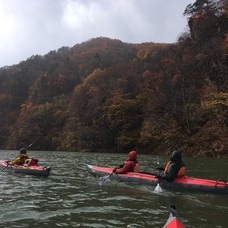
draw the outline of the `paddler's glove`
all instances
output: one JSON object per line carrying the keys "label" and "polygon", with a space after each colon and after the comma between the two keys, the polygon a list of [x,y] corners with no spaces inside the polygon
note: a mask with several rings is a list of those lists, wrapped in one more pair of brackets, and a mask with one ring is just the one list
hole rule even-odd
{"label": "paddler's glove", "polygon": [[113,173],[115,173],[117,169],[118,168],[114,168],[113,171]]}

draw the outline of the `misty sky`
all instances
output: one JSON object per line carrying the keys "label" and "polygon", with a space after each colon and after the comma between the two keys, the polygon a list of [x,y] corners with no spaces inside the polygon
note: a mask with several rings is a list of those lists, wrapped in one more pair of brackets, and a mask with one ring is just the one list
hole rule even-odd
{"label": "misty sky", "polygon": [[16,64],[34,55],[44,55],[53,50],[57,50],[64,46],[70,47],[96,37],[107,37],[120,40],[124,42],[133,43],[153,42],[158,43],[174,43],[182,33],[188,31],[187,26],[187,20],[183,13],[187,5],[196,2],[193,0],[0,0],[0,67],[10,65]]}

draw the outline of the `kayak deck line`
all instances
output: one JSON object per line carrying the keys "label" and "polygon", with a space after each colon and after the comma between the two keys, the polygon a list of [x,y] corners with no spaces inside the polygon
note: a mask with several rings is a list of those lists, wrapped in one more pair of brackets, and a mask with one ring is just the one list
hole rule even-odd
{"label": "kayak deck line", "polygon": [[[172,182],[169,182],[162,179],[157,179],[155,174],[151,173],[145,173],[141,172],[139,173],[131,172],[127,172],[129,173],[121,174],[114,174],[109,178],[111,179],[115,179],[121,181],[129,182],[133,182],[152,185],[152,186],[156,186],[159,180],[159,182],[160,186],[165,189],[176,189],[193,190],[216,193],[228,194],[228,184],[226,181],[222,180],[215,180],[193,177],[185,176],[177,178]],[[86,164],[87,171],[91,174],[101,177],[106,175],[110,175],[113,171],[114,167],[105,167],[93,165],[90,165]]]}
{"label": "kayak deck line", "polygon": [[208,185],[216,187],[223,186],[227,187],[228,185],[226,184],[228,183],[223,180],[214,180],[199,178],[195,177],[194,179],[194,177],[184,176],[185,177],[177,178],[176,177],[175,182],[178,183],[179,183],[179,182],[188,184],[189,183],[197,185],[199,184],[204,185]]}

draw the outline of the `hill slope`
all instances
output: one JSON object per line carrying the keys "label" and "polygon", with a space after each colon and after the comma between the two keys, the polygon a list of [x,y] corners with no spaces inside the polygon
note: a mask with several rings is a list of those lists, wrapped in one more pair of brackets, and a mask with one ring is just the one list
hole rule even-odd
{"label": "hill slope", "polygon": [[17,149],[27,144],[38,136],[42,136],[39,144],[34,145],[34,149],[43,150],[92,151],[120,152],[134,148],[143,153],[165,153],[170,147],[177,146],[182,148],[185,153],[194,156],[227,156],[228,140],[228,98],[227,61],[228,45],[227,40],[228,28],[227,17],[225,13],[219,15],[209,9],[197,9],[193,12],[187,8],[186,13],[189,17],[190,34],[183,34],[176,44],[157,44],[153,43],[133,44],[124,43],[118,40],[100,37],[78,44],[71,48],[63,47],[44,56],[33,56],[20,64],[0,69],[0,108],[1,124],[0,149]]}

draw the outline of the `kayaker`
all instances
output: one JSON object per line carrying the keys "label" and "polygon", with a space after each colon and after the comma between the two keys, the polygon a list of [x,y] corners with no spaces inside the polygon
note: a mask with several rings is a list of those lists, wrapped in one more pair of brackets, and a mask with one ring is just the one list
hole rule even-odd
{"label": "kayaker", "polygon": [[113,171],[114,173],[119,174],[123,174],[129,172],[140,172],[140,166],[137,160],[137,155],[136,151],[130,151],[128,155],[128,158],[120,168],[115,168]]}
{"label": "kayaker", "polygon": [[159,175],[157,175],[157,178],[160,178],[171,182],[172,181],[177,177],[180,177],[185,175],[185,165],[182,160],[182,155],[181,151],[180,151],[176,149],[172,153],[171,151],[170,157],[170,161],[168,162],[167,163],[165,167],[157,167],[158,170],[163,170],[164,172],[163,174]]}
{"label": "kayaker", "polygon": [[11,161],[7,161],[7,165],[8,165],[12,166],[16,164],[17,165],[24,165],[25,161],[30,158],[29,157],[27,154],[27,152],[25,148],[21,148],[20,151],[20,153],[15,159]]}

